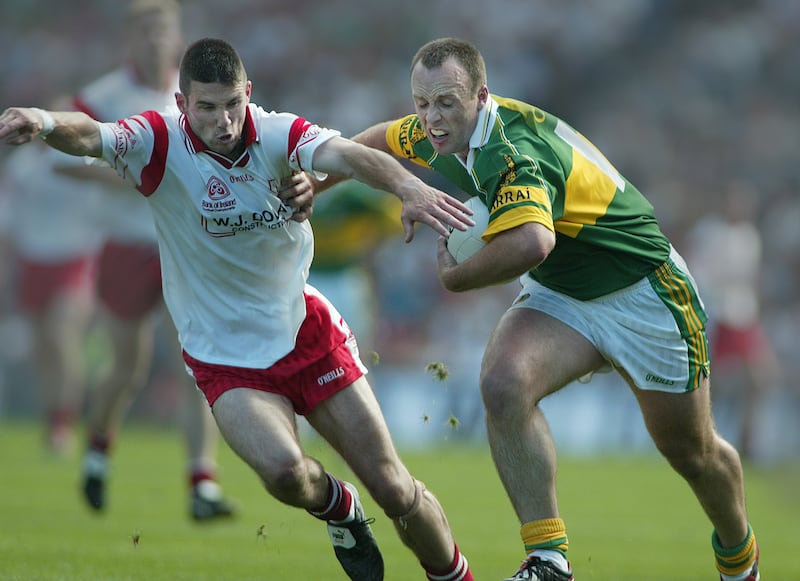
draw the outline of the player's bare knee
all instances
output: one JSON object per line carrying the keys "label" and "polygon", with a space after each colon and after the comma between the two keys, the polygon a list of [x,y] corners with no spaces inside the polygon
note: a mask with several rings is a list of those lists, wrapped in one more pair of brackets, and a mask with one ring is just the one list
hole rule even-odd
{"label": "player's bare knee", "polygon": [[402,514],[413,498],[413,494],[409,485],[411,481],[408,476],[404,478],[399,475],[391,476],[387,474],[383,473],[383,477],[374,481],[369,483],[369,491],[373,498],[386,514]]}
{"label": "player's bare knee", "polygon": [[498,415],[503,413],[508,402],[513,395],[510,384],[504,380],[500,374],[490,371],[481,374],[480,381],[480,390],[484,405],[487,413],[491,415]]}
{"label": "player's bare knee", "polygon": [[426,490],[424,483],[412,478],[414,486],[414,493],[411,502],[397,512],[390,509],[385,510],[385,514],[397,524],[400,528],[405,529],[408,523],[420,510]]}
{"label": "player's bare knee", "polygon": [[308,476],[307,471],[302,462],[288,461],[271,466],[267,470],[259,471],[263,484],[270,494],[280,501],[294,505],[301,494]]}
{"label": "player's bare knee", "polygon": [[510,421],[516,416],[533,408],[539,402],[529,382],[523,381],[523,375],[512,368],[501,371],[497,370],[482,373],[480,381],[480,388],[485,410],[488,417],[501,421]]}
{"label": "player's bare knee", "polygon": [[675,471],[679,473],[683,478],[690,482],[706,473],[710,464],[714,461],[713,446],[697,440],[672,440],[672,441],[657,443],[657,447]]}

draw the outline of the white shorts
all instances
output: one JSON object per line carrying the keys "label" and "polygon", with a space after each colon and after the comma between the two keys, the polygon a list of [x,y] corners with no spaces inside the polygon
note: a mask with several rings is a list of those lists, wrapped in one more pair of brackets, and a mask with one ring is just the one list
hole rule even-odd
{"label": "white shorts", "polygon": [[[607,371],[614,367],[625,371],[640,389],[680,393],[698,388],[702,376],[709,376],[710,368],[705,322],[707,318],[693,279],[680,255],[673,249],[668,260],[648,276],[628,287],[592,300],[582,301],[544,287],[527,275],[521,278],[523,288],[510,308],[530,308],[546,313],[581,333],[606,359],[608,367],[596,371]],[[591,374],[581,379],[591,380]]]}

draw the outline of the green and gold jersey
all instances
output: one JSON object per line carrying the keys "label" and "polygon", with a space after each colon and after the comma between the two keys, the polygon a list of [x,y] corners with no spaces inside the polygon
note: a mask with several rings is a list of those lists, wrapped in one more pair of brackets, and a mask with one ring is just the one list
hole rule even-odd
{"label": "green and gold jersey", "polygon": [[493,96],[481,113],[472,141],[473,147],[465,164],[455,155],[438,156],[425,135],[415,114],[393,122],[386,134],[387,143],[394,153],[439,172],[468,194],[480,196],[490,209],[490,223],[483,237],[488,241],[496,234],[528,222],[542,223],[556,233],[556,246],[547,259],[529,274],[545,286],[581,300],[596,298],[632,284],[654,270],[668,258],[670,243],[658,226],[651,203],[616,170],[596,147],[562,120],[535,107],[515,100]]}

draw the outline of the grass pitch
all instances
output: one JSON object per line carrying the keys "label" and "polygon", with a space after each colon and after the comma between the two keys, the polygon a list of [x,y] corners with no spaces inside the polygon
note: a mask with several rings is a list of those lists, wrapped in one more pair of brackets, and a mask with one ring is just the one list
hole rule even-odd
{"label": "grass pitch", "polygon": [[[93,515],[84,505],[78,490],[79,458],[56,461],[43,454],[36,424],[4,421],[0,425],[0,579],[7,581],[52,580],[87,581],[103,580],[284,581],[299,579],[345,580],[328,542],[324,524],[297,510],[279,504],[262,490],[254,474],[224,446],[220,451],[221,479],[227,493],[240,504],[241,514],[233,521],[197,525],[189,519],[182,437],[175,431],[138,425],[126,427],[115,453],[106,513]],[[687,486],[657,457],[561,459],[559,467],[560,504],[570,538],[570,557],[578,580],[693,581],[716,580],[710,544],[711,529]],[[402,454],[413,473],[438,495],[444,505],[457,540],[468,557],[477,581],[496,581],[510,575],[523,556],[516,520],[496,475],[486,447],[448,445],[425,451],[407,451]],[[800,518],[800,462],[778,467],[746,467],[749,509],[761,548],[764,581],[800,581],[800,562],[796,556]],[[410,552],[401,545],[388,521],[364,494],[366,515],[378,517],[374,529],[386,559],[387,581],[421,581],[425,576]],[[308,448],[340,477],[353,478],[347,467],[322,443],[312,439]]]}

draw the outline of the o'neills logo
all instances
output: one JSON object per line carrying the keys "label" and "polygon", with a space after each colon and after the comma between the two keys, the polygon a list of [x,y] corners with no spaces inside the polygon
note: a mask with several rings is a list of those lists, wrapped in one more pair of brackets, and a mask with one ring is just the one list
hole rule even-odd
{"label": "o'neills logo", "polygon": [[675,381],[667,379],[648,373],[646,376],[646,381],[659,384],[668,385],[674,385]]}
{"label": "o'neills logo", "polygon": [[319,385],[324,385],[342,376],[346,373],[342,366],[330,371],[322,376],[318,377],[317,381]]}

